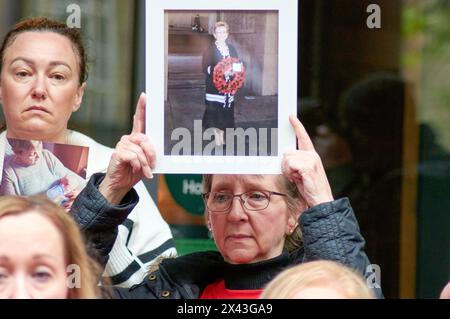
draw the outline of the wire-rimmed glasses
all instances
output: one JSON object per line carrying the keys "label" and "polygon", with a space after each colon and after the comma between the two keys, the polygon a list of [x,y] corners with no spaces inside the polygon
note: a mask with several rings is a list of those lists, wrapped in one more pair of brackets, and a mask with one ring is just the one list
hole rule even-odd
{"label": "wire-rimmed glasses", "polygon": [[239,197],[242,204],[245,209],[251,211],[258,211],[266,209],[268,207],[272,195],[285,196],[288,195],[281,193],[272,191],[260,190],[255,191],[250,191],[240,194],[233,194],[229,192],[210,192],[202,194],[202,196],[209,211],[212,212],[227,212],[231,208],[234,197]]}

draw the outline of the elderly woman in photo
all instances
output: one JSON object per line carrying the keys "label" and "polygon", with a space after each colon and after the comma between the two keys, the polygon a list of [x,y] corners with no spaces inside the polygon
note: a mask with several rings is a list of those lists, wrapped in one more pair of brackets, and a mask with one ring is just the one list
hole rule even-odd
{"label": "elderly woman in photo", "polygon": [[[203,55],[203,69],[206,76],[205,105],[205,109],[202,122],[203,130],[214,129],[214,136],[216,145],[220,146],[225,143],[225,133],[227,128],[235,128],[235,123],[234,112],[235,94],[239,86],[231,90],[226,88],[226,83],[230,83],[236,76],[242,76],[244,70],[243,65],[238,59],[238,55],[235,48],[227,42],[229,34],[229,27],[226,22],[220,21],[215,24],[213,34],[215,41],[205,51]],[[240,84],[242,86],[243,80]]]}
{"label": "elderly woman in photo", "polygon": [[[0,48],[0,101],[6,121],[6,130],[0,134],[0,152],[4,152],[6,137],[84,146],[89,148],[89,153],[87,177],[89,178],[93,173],[105,171],[110,160],[113,150],[78,132],[68,129],[68,122],[72,114],[80,108],[87,83],[87,58],[80,31],[62,23],[44,18],[31,18],[23,21],[14,26],[6,35]],[[170,229],[163,219],[143,183],[141,181],[135,186],[140,198],[139,203],[118,231],[118,237],[111,252],[106,272],[114,284],[128,287],[141,281],[149,265],[156,260],[159,255],[169,256],[176,253]],[[136,149],[141,141],[133,135],[123,137],[130,140],[131,149]],[[145,96],[141,95],[137,104],[145,105]]]}
{"label": "elderly woman in photo", "polygon": [[[161,261],[157,270],[153,269],[141,284],[129,289],[115,289],[118,298],[190,298],[258,298],[269,281],[288,266],[318,259],[334,260],[355,269],[362,275],[366,275],[366,268],[370,263],[363,249],[365,242],[359,231],[355,216],[347,199],[334,200],[322,163],[301,123],[292,115],[290,119],[295,130],[300,149],[287,152],[284,156],[282,164],[283,175],[206,175],[204,181],[207,226],[210,230],[219,251],[200,252]],[[95,247],[101,247],[98,252],[106,256],[114,238],[112,234],[136,202],[136,193],[131,188],[137,179],[144,175],[141,170],[154,167],[155,159],[153,149],[143,149],[143,156],[137,161],[131,158],[126,143],[119,143],[110,163],[106,176],[98,175],[91,179],[74,204],[71,212]],[[137,118],[145,119],[143,109],[137,113],[135,126],[139,126]],[[381,289],[374,288],[375,295],[382,297]],[[91,198],[105,198],[102,202],[92,202]],[[102,205],[102,209],[92,212],[92,208]]]}

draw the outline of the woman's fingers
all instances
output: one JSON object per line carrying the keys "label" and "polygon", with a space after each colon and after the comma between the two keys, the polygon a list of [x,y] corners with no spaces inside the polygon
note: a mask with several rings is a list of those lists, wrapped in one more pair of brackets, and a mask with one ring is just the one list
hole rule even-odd
{"label": "woman's fingers", "polygon": [[146,157],[148,162],[151,169],[154,169],[156,165],[156,153],[153,145],[148,137],[144,134],[136,134],[134,133],[130,135],[130,140],[141,147]]}
{"label": "woman's fingers", "polygon": [[299,151],[300,150],[313,151],[315,151],[314,145],[313,144],[311,140],[304,127],[295,115],[290,115],[289,118],[291,124],[294,129],[297,138]]}
{"label": "woman's fingers", "polygon": [[132,133],[145,133],[145,119],[146,111],[145,113],[146,103],[146,97],[145,93],[141,93],[141,94],[138,100],[135,113],[133,119],[133,124]]}
{"label": "woman's fingers", "polygon": [[[122,152],[126,152],[127,158],[125,158],[132,166],[134,175],[135,174],[142,170],[143,175],[149,178],[153,178],[152,169],[155,164],[155,159],[153,150],[151,144],[148,140],[145,135],[143,136],[133,134],[131,135],[122,137],[122,138],[117,148]],[[139,161],[139,166],[135,161]]]}
{"label": "woman's fingers", "polygon": [[317,153],[311,140],[304,127],[295,115],[291,115],[289,119],[297,138],[298,146],[298,150],[289,151],[284,154],[282,162],[282,172],[291,182],[295,182],[299,191],[309,207],[325,202],[333,200],[331,189],[320,157]]}
{"label": "woman's fingers", "polygon": [[106,175],[99,188],[102,194],[112,203],[118,203],[126,193],[131,188],[144,177],[153,178],[152,170],[155,166],[156,162],[156,157],[154,149],[149,139],[145,134],[145,120],[146,97],[143,92],[138,99],[135,113],[133,119],[133,126],[131,134],[123,136],[117,145],[111,159]]}
{"label": "woman's fingers", "polygon": [[72,191],[69,192],[64,194],[64,196],[70,199],[75,197],[75,193]]}
{"label": "woman's fingers", "polygon": [[318,162],[317,158],[317,154],[312,152],[306,151],[293,151],[295,152],[290,151],[285,153],[282,162],[282,171],[289,179],[293,178],[292,174],[297,173],[300,177],[304,173],[317,171]]}
{"label": "woman's fingers", "polygon": [[318,154],[312,151],[305,151],[299,150],[297,151],[290,151],[285,153],[282,162],[282,172],[291,182],[295,182],[299,191],[307,203],[309,207],[325,202],[333,200],[332,193],[322,163]]}
{"label": "woman's fingers", "polygon": [[148,178],[152,178],[153,176],[149,165],[145,156],[140,148],[135,146],[136,145],[131,145],[125,150],[130,154],[130,158],[129,162],[132,168],[133,175],[137,176],[141,176],[143,175]]}
{"label": "woman's fingers", "polygon": [[[144,156],[146,157],[145,162],[142,156],[142,152],[136,149],[134,150],[140,154],[139,159],[143,165],[144,175],[149,178],[153,177],[151,170],[155,168],[156,164],[156,153],[152,144],[149,139],[145,134],[145,127],[146,101],[146,97],[145,93],[141,93],[137,103],[136,110],[133,120],[133,126],[132,133],[128,137],[130,142],[135,144],[142,148]],[[144,164],[147,163],[148,165]]]}

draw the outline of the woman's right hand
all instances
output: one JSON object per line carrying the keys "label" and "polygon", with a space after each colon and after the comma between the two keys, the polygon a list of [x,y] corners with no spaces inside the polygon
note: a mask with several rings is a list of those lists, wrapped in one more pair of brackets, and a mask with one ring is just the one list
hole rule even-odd
{"label": "woman's right hand", "polygon": [[122,136],[113,153],[104,179],[99,186],[99,190],[102,194],[111,204],[115,205],[119,204],[127,192],[144,177],[153,178],[152,170],[154,169],[156,162],[156,154],[153,146],[149,138],[145,133],[145,114],[146,98],[144,92],[139,97],[133,121],[133,128],[131,134]]}

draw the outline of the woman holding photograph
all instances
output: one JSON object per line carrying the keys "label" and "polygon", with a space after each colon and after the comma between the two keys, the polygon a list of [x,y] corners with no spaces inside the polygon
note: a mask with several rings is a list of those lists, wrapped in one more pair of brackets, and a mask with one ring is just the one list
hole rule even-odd
{"label": "woman holding photograph", "polygon": [[[6,35],[0,49],[0,101],[6,121],[6,130],[0,134],[0,152],[4,153],[6,145],[6,137],[77,145],[89,147],[89,153],[87,178],[97,172],[105,171],[110,160],[113,150],[78,132],[68,129],[68,122],[72,113],[78,110],[81,104],[87,81],[87,58],[79,30],[67,27],[66,24],[44,18],[31,18],[23,21],[14,26]],[[168,256],[176,253],[170,229],[163,219],[143,183],[139,182],[136,187],[140,200],[136,208],[120,228],[118,237],[111,252],[105,275],[110,276],[113,284],[128,287],[141,281],[148,267],[160,255]],[[134,151],[141,142],[141,135],[132,134],[124,138],[130,140],[130,151]],[[137,105],[145,106],[145,95],[141,95]]]}
{"label": "woman holding photograph", "polygon": [[[258,298],[269,281],[284,269],[292,265],[319,259],[333,260],[346,265],[368,277],[373,274],[366,270],[370,262],[364,251],[364,240],[359,231],[357,220],[347,198],[334,200],[321,160],[304,128],[293,115],[290,119],[298,140],[299,149],[285,152],[281,169],[284,175],[223,175],[217,174],[204,176],[204,192],[206,225],[210,230],[219,251],[204,251],[162,260],[157,270],[154,266],[142,283],[129,289],[114,289],[117,298],[180,299],[211,299]],[[129,191],[146,167],[154,167],[154,153],[152,149],[143,149],[142,162],[130,161],[125,143],[119,143],[114,153],[106,174],[95,174],[75,202],[71,212],[91,242],[91,247],[100,247],[100,254],[107,255],[107,249],[115,239],[113,235],[116,227],[127,214],[123,207],[131,207],[137,202],[134,190]],[[109,200],[102,203],[102,208],[98,209],[99,203],[94,203],[89,199],[98,197],[100,193]],[[376,296],[382,297],[381,289],[374,284],[373,292]],[[91,207],[96,207],[96,212],[92,211]]]}
{"label": "woman holding photograph", "polygon": [[225,136],[226,128],[235,128],[234,107],[234,96],[237,91],[243,84],[245,74],[243,64],[239,61],[236,49],[231,45],[227,43],[229,32],[229,27],[226,22],[220,21],[215,24],[213,35],[216,41],[204,52],[203,59],[203,69],[206,76],[205,107],[202,123],[204,131],[210,128],[214,128],[214,136],[216,145],[219,146],[225,144]]}

